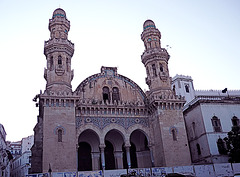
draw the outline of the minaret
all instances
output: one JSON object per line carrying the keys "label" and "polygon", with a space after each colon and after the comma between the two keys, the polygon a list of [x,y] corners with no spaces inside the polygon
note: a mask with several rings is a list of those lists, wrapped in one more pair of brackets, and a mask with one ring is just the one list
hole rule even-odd
{"label": "minaret", "polygon": [[145,66],[147,74],[146,82],[149,87],[150,91],[150,92],[155,91],[160,89],[164,90],[168,90],[171,89],[171,81],[169,76],[168,65],[169,55],[166,49],[162,48],[161,47],[161,34],[159,30],[156,27],[153,21],[151,20],[146,20],[143,26],[143,31],[141,35],[141,39],[143,40],[145,46],[145,50],[141,57],[142,58],[142,62]]}
{"label": "minaret", "polygon": [[47,91],[57,92],[62,91],[71,92],[72,90],[71,82],[73,78],[73,70],[71,70],[71,59],[73,55],[74,51],[74,44],[68,40],[68,33],[70,29],[70,23],[67,19],[65,11],[63,9],[57,8],[53,13],[52,19],[49,20],[49,24],[50,38],[48,41],[45,41],[44,49],[44,53],[46,57],[47,61],[47,67],[44,72],[44,77],[47,81],[46,88]]}
{"label": "minaret", "polygon": [[168,65],[169,55],[166,49],[161,48],[161,33],[156,27],[152,20],[148,20],[144,22],[143,29],[141,36],[145,46],[145,50],[141,57],[142,61],[146,68],[147,75],[146,82],[149,87],[149,92],[147,92],[148,102],[148,107],[151,114],[150,115],[151,117],[150,128],[152,132],[153,140],[152,147],[155,166],[163,166],[168,167],[172,166],[189,165],[191,164],[191,161],[186,132],[182,110],[185,100],[176,96],[174,92],[171,88],[171,78],[169,75]]}

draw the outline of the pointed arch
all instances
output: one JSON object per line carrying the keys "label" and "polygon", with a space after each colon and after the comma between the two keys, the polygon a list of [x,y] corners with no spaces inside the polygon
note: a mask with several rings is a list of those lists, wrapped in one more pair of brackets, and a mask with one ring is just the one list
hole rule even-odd
{"label": "pointed arch", "polygon": [[131,160],[132,168],[142,168],[151,167],[152,165],[151,153],[149,147],[150,142],[149,142],[148,138],[143,130],[137,129],[131,133],[130,138],[131,147],[130,148]]}
{"label": "pointed arch", "polygon": [[62,56],[60,54],[58,57],[58,65],[62,65]]}

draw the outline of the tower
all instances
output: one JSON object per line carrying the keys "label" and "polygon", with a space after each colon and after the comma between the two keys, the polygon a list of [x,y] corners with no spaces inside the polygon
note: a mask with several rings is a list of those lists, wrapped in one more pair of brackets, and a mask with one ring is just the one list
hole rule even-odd
{"label": "tower", "polygon": [[146,82],[149,87],[150,91],[155,91],[160,89],[163,90],[167,90],[171,88],[171,86],[168,68],[168,61],[170,56],[169,55],[166,49],[162,48],[161,47],[161,34],[159,30],[156,27],[153,21],[151,20],[146,20],[143,26],[143,31],[141,37],[143,41],[145,46],[145,50],[141,57],[142,57],[142,62],[144,65],[146,69],[147,75]]}
{"label": "tower", "polygon": [[47,62],[47,66],[44,71],[44,77],[46,80],[46,90],[35,97],[34,100],[39,99],[38,105],[39,109],[38,121],[34,129],[34,144],[32,148],[32,173],[46,172],[50,169],[55,172],[64,171],[72,171],[76,170],[76,146],[75,113],[74,100],[72,92],[71,80],[73,79],[73,70],[71,70],[71,61],[74,51],[74,44],[69,41],[67,37],[70,29],[70,21],[67,20],[65,10],[58,8],[53,13],[52,19],[49,20],[50,40],[45,41],[44,52]]}
{"label": "tower", "polygon": [[169,166],[190,165],[191,163],[190,154],[188,145],[186,132],[182,110],[185,100],[176,96],[174,92],[171,88],[171,79],[169,75],[168,65],[168,61],[170,57],[166,49],[161,47],[161,33],[156,27],[152,20],[146,20],[143,25],[143,31],[141,35],[141,39],[143,40],[145,46],[145,50],[141,57],[143,63],[146,69],[147,76],[146,81],[147,85],[149,86],[149,90],[147,94],[148,100],[148,105],[151,115],[151,120],[150,127],[151,125],[153,143],[152,144],[155,166]]}
{"label": "tower", "polygon": [[71,59],[73,55],[74,51],[74,44],[68,40],[68,33],[70,29],[70,21],[67,20],[65,11],[59,8],[53,12],[52,20],[51,18],[49,21],[50,40],[45,41],[44,49],[44,53],[46,57],[47,61],[47,67],[44,71],[44,77],[47,82],[46,86],[46,90],[55,92],[62,91],[66,91],[68,92],[72,90],[71,81],[73,78],[73,70],[71,70]]}

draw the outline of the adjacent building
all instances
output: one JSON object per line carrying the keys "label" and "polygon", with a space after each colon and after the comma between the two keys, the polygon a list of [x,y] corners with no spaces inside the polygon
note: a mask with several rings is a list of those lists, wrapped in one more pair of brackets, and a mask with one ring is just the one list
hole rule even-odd
{"label": "adjacent building", "polygon": [[34,142],[34,136],[32,135],[27,137],[26,137],[22,139],[21,144],[21,152],[23,153],[27,151],[31,151],[31,147],[33,146]]}
{"label": "adjacent building", "polygon": [[232,126],[240,126],[240,90],[235,90],[227,91],[227,89],[221,90],[210,90],[204,91],[198,90],[194,90],[192,77],[188,76],[177,75],[173,78],[172,83],[172,87],[177,95],[180,97],[185,97],[187,101],[183,109],[188,138],[191,154],[192,162],[196,164],[219,163],[228,162],[228,156],[226,153],[226,147],[225,143],[223,139],[232,128]]}
{"label": "adjacent building", "polygon": [[8,142],[8,148],[12,155],[14,159],[20,156],[21,156],[22,153],[21,148],[21,141],[18,141],[14,142]]}
{"label": "adjacent building", "polygon": [[[13,160],[11,164],[11,177],[23,177],[30,173],[29,172],[31,168],[31,150],[30,150],[33,144],[34,140],[34,136],[32,135],[25,138],[24,138],[20,141],[19,141],[21,145],[20,146],[20,151],[18,146],[16,146],[18,151],[16,151],[21,153],[19,155],[17,152],[17,155]],[[11,144],[13,145],[12,142]]]}
{"label": "adjacent building", "polygon": [[90,76],[81,82],[75,90],[72,89],[71,82],[74,76],[71,63],[74,52],[74,44],[68,40],[68,35],[70,28],[70,22],[67,18],[64,10],[59,8],[54,11],[52,17],[49,21],[50,40],[45,41],[44,49],[44,53],[46,57],[46,67],[44,71],[44,77],[46,80],[46,89],[33,99],[38,102],[39,108],[38,122],[34,129],[34,144],[32,148],[32,173],[46,172],[50,170],[54,172],[63,171],[77,171],[108,169],[137,168],[159,166],[169,166],[190,165],[191,161],[184,120],[182,112],[185,100],[175,95],[171,87],[171,79],[168,68],[168,62],[170,57],[166,49],[161,47],[161,34],[151,19],[144,22],[141,37],[145,47],[141,60],[146,69],[146,82],[149,87],[149,91],[145,92],[131,79],[118,73],[117,67],[108,67],[102,66],[99,73]]}
{"label": "adjacent building", "polygon": [[8,151],[7,147],[6,136],[6,132],[3,125],[1,123],[0,126],[0,176],[9,177],[10,177],[10,162],[12,159],[11,153]]}

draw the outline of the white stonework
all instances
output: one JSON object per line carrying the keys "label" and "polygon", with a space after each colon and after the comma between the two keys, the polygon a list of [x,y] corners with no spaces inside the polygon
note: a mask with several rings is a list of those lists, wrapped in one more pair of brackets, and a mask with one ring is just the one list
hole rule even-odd
{"label": "white stonework", "polygon": [[190,165],[191,161],[182,111],[185,102],[183,98],[179,98],[171,89],[171,79],[169,75],[168,65],[168,61],[170,57],[166,49],[161,48],[161,34],[152,20],[145,20],[141,37],[145,46],[145,50],[141,56],[142,62],[146,68],[147,77],[146,82],[149,87],[149,91],[145,92],[132,80],[118,73],[116,67],[108,67],[102,66],[100,72],[89,77],[82,81],[76,89],[72,92],[71,81],[73,78],[73,71],[71,68],[71,62],[74,51],[74,44],[68,40],[68,33],[70,29],[70,21],[67,20],[65,11],[59,8],[54,11],[52,17],[49,21],[50,39],[45,42],[44,53],[46,57],[47,63],[44,73],[44,77],[46,80],[46,88],[44,92],[35,96],[34,101],[38,101],[39,109],[38,122],[34,129],[34,144],[32,148],[32,173],[38,173],[50,171],[55,172],[82,171],[106,169],[141,168],[157,166],[167,166]]}
{"label": "white stonework", "polygon": [[11,177],[23,177],[29,174],[29,169],[31,168],[31,164],[29,158],[30,160],[31,152],[32,151],[25,151],[25,152],[21,154],[22,155],[14,159],[11,165]]}
{"label": "white stonework", "polygon": [[[34,136],[32,135],[30,136],[23,138],[21,139],[23,140],[19,141],[20,143],[20,148],[17,146],[13,146],[17,143],[11,143],[12,150],[13,152],[15,151],[14,148],[21,149],[19,152],[20,152],[20,154],[18,153],[17,154],[12,161],[11,166],[11,176],[13,177],[17,177],[24,176],[28,174],[29,174],[29,170],[31,167],[31,160],[30,162],[31,154],[31,150],[30,150],[33,144],[34,140]],[[18,150],[16,151],[18,152]]]}
{"label": "white stonework", "polygon": [[14,142],[9,142],[9,143],[8,147],[9,145],[9,150],[11,153],[14,159],[15,158],[16,158],[20,156],[22,152],[21,149],[21,141],[18,141]]}
{"label": "white stonework", "polygon": [[[184,106],[183,110],[187,131],[191,154],[192,162],[196,164],[217,163],[221,163],[228,162],[228,157],[225,153],[220,152],[217,144],[218,140],[223,140],[223,139],[231,129],[234,123],[238,126],[240,126],[239,122],[240,116],[240,90],[224,90],[226,91],[218,90],[194,90],[192,78],[188,76],[177,75],[173,78],[172,83],[172,88],[175,84],[175,90],[176,94],[182,97],[185,97],[187,101]],[[189,92],[186,91],[185,85],[189,85]]]}
{"label": "white stonework", "polygon": [[34,136],[32,135],[30,136],[29,136],[25,138],[22,139],[21,146],[21,152],[23,153],[27,151],[30,151],[32,146],[33,146],[34,142]]}

